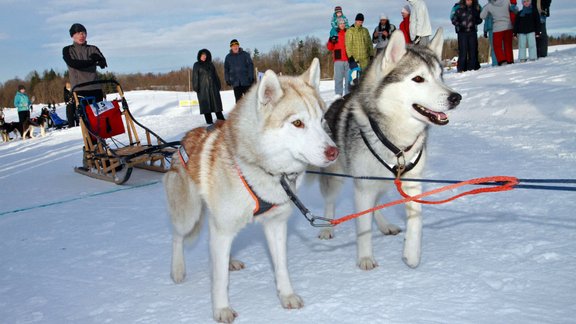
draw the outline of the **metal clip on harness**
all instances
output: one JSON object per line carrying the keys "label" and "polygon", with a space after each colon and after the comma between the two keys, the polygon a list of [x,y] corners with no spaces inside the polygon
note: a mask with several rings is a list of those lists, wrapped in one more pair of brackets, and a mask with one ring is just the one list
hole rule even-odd
{"label": "metal clip on harness", "polygon": [[336,225],[332,223],[332,219],[327,218],[313,215],[304,205],[293,192],[289,185],[287,180],[286,175],[283,175],[280,182],[283,188],[289,197],[296,206],[313,227],[332,227]]}

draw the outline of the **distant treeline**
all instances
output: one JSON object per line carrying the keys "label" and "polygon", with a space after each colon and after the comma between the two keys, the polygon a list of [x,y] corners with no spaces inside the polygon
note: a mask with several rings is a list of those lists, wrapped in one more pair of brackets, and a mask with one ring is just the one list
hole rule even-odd
{"label": "distant treeline", "polygon": [[[326,41],[313,37],[307,37],[303,39],[293,39],[283,46],[276,46],[266,53],[261,53],[258,49],[250,50],[253,58],[255,68],[262,73],[269,68],[280,74],[293,75],[304,72],[313,58],[318,57],[321,63],[321,77],[327,79],[332,78],[333,72],[332,54],[326,49]],[[13,107],[13,99],[19,84],[26,85],[28,95],[35,97],[35,103],[63,103],[63,89],[68,77],[67,72],[60,74],[51,69],[40,73],[36,71],[30,72],[25,80],[13,79],[0,84],[0,107]],[[100,74],[100,79],[116,79],[122,86],[125,91],[136,90],[155,90],[188,91],[190,87],[191,66],[184,66],[180,70],[163,73],[114,74],[109,72]],[[443,52],[443,59],[448,60],[458,55],[457,39],[446,39]],[[572,35],[562,35],[549,37],[549,46],[576,43],[576,37]],[[481,62],[487,62],[489,55],[489,48],[488,39],[479,36],[479,57]],[[223,89],[230,89],[224,83],[223,60],[218,58],[213,60],[222,83]]]}

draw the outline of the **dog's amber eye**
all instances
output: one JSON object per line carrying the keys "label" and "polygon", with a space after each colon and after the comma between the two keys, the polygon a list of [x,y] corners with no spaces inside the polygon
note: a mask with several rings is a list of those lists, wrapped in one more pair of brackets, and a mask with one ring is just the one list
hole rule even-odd
{"label": "dog's amber eye", "polygon": [[421,83],[425,81],[423,77],[419,76],[417,76],[415,77],[411,80],[417,83]]}
{"label": "dog's amber eye", "polygon": [[300,120],[296,120],[292,122],[293,125],[298,128],[302,128],[304,127],[304,123]]}

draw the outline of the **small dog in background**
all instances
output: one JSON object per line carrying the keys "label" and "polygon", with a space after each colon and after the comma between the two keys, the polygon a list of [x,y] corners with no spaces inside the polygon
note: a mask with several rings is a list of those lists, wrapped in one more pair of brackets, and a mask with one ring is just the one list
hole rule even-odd
{"label": "small dog in background", "polygon": [[[19,136],[23,139],[30,138],[35,138],[34,133],[34,128],[40,128],[40,134],[42,137],[46,136],[46,130],[48,123],[48,119],[50,118],[49,111],[45,106],[38,117],[28,120],[23,125],[19,122],[5,122],[4,112],[0,112],[0,133],[4,142],[7,142]],[[14,137],[10,138],[10,133],[13,133]]]}
{"label": "small dog in background", "polygon": [[4,142],[8,142],[13,138],[10,138],[10,133],[14,133],[14,137],[16,137],[18,133],[19,126],[20,126],[18,122],[5,122],[5,118],[4,114],[2,110],[0,110],[0,133],[2,138]]}

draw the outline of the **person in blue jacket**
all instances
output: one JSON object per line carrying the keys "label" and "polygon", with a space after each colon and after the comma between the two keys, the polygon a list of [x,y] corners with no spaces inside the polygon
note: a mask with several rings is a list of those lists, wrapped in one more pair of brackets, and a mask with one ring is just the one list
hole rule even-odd
{"label": "person in blue jacket", "polygon": [[25,85],[19,85],[16,94],[14,98],[14,105],[17,109],[19,120],[21,126],[30,119],[30,111],[32,102],[29,97],[26,93]]}
{"label": "person in blue jacket", "polygon": [[238,102],[248,90],[255,80],[254,65],[249,53],[245,52],[240,46],[238,40],[234,39],[230,42],[230,53],[226,56],[224,66],[225,83],[233,88],[236,102]]}
{"label": "person in blue jacket", "polygon": [[484,38],[488,38],[490,53],[492,66],[497,66],[498,64],[494,49],[492,45],[493,43],[493,19],[491,14],[489,14],[484,20]]}

